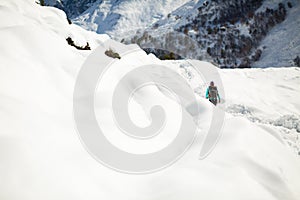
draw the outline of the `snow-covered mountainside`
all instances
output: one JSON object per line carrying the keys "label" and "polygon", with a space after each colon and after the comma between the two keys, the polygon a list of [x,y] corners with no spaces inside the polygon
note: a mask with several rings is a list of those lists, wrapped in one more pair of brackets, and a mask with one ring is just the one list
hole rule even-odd
{"label": "snow-covered mountainside", "polygon": [[[74,2],[69,0],[64,0],[54,4],[55,6],[64,10],[73,22],[88,30],[108,34],[113,38],[124,43],[137,43],[148,52],[154,53],[163,59],[172,57],[173,52],[166,52],[154,49],[147,49],[152,44],[161,44],[162,48],[175,44],[176,48],[181,50],[189,46],[188,50],[181,57],[211,61],[223,68],[233,68],[295,66],[294,59],[300,54],[299,47],[299,37],[300,3],[296,0],[285,1],[281,0],[231,0],[227,1],[213,0],[176,0],[134,1],[130,0],[124,1],[82,0]],[[175,43],[170,34],[175,32],[187,35],[197,44],[195,49],[195,44],[186,44],[182,38],[178,37]],[[48,5],[53,5],[49,0]]]}
{"label": "snow-covered mountainside", "polygon": [[[211,63],[195,61],[199,64],[219,71],[226,93],[222,93],[223,103],[216,108],[203,97],[206,84],[189,64],[192,60],[172,61],[162,61],[138,48],[132,53],[121,55],[121,59],[116,59],[109,68],[112,76],[102,75],[109,82],[103,90],[108,93],[112,91],[110,86],[123,75],[125,69],[150,64],[164,65],[183,76],[198,95],[197,103],[201,109],[191,120],[200,130],[197,140],[181,159],[168,168],[153,174],[137,175],[122,174],[103,166],[88,153],[81,143],[76,130],[73,117],[73,93],[76,79],[85,60],[91,55],[92,51],[76,49],[72,46],[84,46],[87,42],[93,51],[97,48],[106,50],[104,43],[112,40],[106,35],[99,35],[68,23],[65,13],[55,8],[38,6],[34,0],[1,0],[0,5],[0,71],[0,187],[0,199],[17,200],[89,199],[156,200],[160,199],[177,200],[187,199],[236,200],[244,199],[259,200],[298,200],[300,196],[300,158],[289,146],[296,147],[299,143],[299,121],[300,109],[299,102],[300,92],[298,88],[300,81],[300,68],[294,68],[231,70],[216,69]],[[137,91],[129,107],[132,112],[132,120],[138,122],[147,120],[146,107],[154,103],[161,103],[168,113],[172,124],[179,106],[177,101],[157,86],[153,85],[145,90]],[[210,155],[205,160],[199,160],[199,150],[211,121],[211,113],[216,109],[223,109],[227,112],[220,140]],[[104,123],[108,131],[108,137],[115,134],[116,127],[107,122],[111,115],[109,106],[105,103],[96,108],[100,123]],[[165,79],[179,89],[184,87],[166,74],[157,78]],[[112,41],[111,49],[117,52],[129,46]],[[135,87],[133,84],[122,88],[125,95]],[[108,58],[103,52],[97,56],[100,62]],[[140,79],[158,76],[156,73],[139,77]],[[115,142],[127,147],[120,136]],[[109,102],[105,96],[100,96],[101,101]],[[73,43],[65,40],[71,38]]]}
{"label": "snow-covered mountainside", "polygon": [[71,0],[44,0],[45,5],[50,6],[56,7],[65,11],[68,17],[69,18],[71,19],[76,17],[80,15],[89,8],[98,0],[75,0],[77,1]]}
{"label": "snow-covered mountainside", "polygon": [[112,37],[121,39],[124,34],[128,34],[131,30],[133,35],[137,29],[143,29],[151,26],[155,22],[167,16],[167,14],[171,12],[182,5],[189,0],[148,0],[144,1],[128,0],[123,1],[117,0],[113,0],[109,1],[105,0],[98,0],[88,9],[81,15],[77,17],[73,18],[73,22],[83,27],[88,30],[96,31],[98,33],[107,33]]}
{"label": "snow-covered mountainside", "polygon": [[[300,6],[299,1],[286,1],[278,0],[274,1],[264,0],[250,0],[242,1],[234,0],[226,1],[213,0],[209,1],[191,1],[173,12],[166,18],[155,23],[152,27],[137,33],[133,38],[129,36],[126,43],[137,43],[141,46],[148,46],[152,43],[162,43],[164,47],[170,45],[170,36],[167,33],[179,32],[188,36],[194,40],[200,48],[194,48],[190,45],[190,50],[185,53],[184,57],[213,61],[222,67],[227,68],[246,68],[254,66],[259,67],[293,66],[293,61],[300,53],[298,45],[300,41],[298,32],[300,25],[299,26]],[[179,49],[186,48],[186,44],[179,36],[176,48]],[[160,57],[166,56],[158,53]],[[175,43],[173,38],[171,43]],[[257,63],[261,59],[263,60]]]}
{"label": "snow-covered mountainside", "polygon": [[296,3],[288,14],[286,20],[272,29],[270,32],[263,40],[260,44],[260,48],[263,49],[261,57],[258,61],[254,63],[253,67],[267,67],[271,66],[274,67],[287,66],[291,66],[295,64],[293,61],[298,56],[300,56],[300,3]]}

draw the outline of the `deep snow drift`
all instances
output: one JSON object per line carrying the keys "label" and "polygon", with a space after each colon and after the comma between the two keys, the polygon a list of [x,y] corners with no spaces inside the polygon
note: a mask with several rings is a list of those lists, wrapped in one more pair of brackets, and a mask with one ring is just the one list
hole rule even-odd
{"label": "deep snow drift", "polygon": [[[221,138],[213,152],[204,160],[198,160],[200,148],[209,125],[213,106],[201,97],[207,83],[203,83],[193,72],[192,68],[187,66],[186,61],[173,61],[163,62],[151,55],[147,55],[141,50],[124,56],[113,64],[112,68],[116,73],[113,77],[114,82],[122,72],[115,69],[154,63],[165,65],[181,74],[199,94],[199,105],[202,111],[194,119],[200,131],[197,139],[191,149],[176,163],[167,169],[153,174],[137,176],[119,173],[105,167],[92,158],[82,145],[77,135],[73,118],[72,97],[76,78],[82,64],[90,53],[89,51],[80,51],[68,45],[65,39],[70,36],[77,45],[85,45],[87,41],[93,49],[109,39],[106,35],[100,35],[85,31],[75,25],[69,25],[63,12],[53,8],[40,7],[31,0],[0,1],[0,22],[1,64],[0,93],[1,97],[0,112],[0,199],[126,199],[130,200],[151,199],[189,200],[204,199],[234,199],[295,200],[299,199],[300,177],[300,159],[289,147],[279,130],[274,125],[284,122],[288,115],[299,116],[299,102],[300,92],[298,88],[300,73],[299,68],[235,70],[219,70],[225,90],[225,103],[219,107],[241,117],[227,114]],[[136,122],[147,123],[149,119],[143,109],[160,99],[170,116],[176,115],[172,110],[178,107],[178,103],[153,86],[137,94],[129,109],[134,113],[133,118]],[[102,103],[97,111],[100,119],[107,120],[100,111],[110,108]],[[131,150],[123,139],[112,136],[112,140],[117,139],[116,143]],[[106,127],[113,132],[115,127],[106,122]],[[119,44],[111,47],[116,51],[124,46]],[[210,63],[198,62],[202,65],[213,67]],[[263,124],[263,120],[275,122]],[[169,82],[176,84],[169,76]],[[99,56],[100,60],[104,58],[104,54]],[[289,130],[294,131],[293,126]]]}

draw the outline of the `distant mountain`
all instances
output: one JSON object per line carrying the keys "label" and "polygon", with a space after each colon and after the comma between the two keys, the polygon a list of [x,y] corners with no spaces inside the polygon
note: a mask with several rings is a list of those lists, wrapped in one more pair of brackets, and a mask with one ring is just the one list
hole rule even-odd
{"label": "distant mountain", "polygon": [[109,0],[104,1],[97,1],[88,9],[81,15],[73,19],[74,23],[75,23],[85,28],[85,29],[94,31],[98,33],[105,33],[109,34],[113,38],[121,40],[125,35],[130,33],[134,35],[137,29],[145,29],[152,26],[155,22],[164,18],[170,13],[184,4],[190,0],[187,0],[120,0]]}
{"label": "distant mountain", "polygon": [[64,10],[69,18],[71,19],[80,15],[81,14],[93,5],[97,0],[45,0],[46,5],[53,6],[58,8]]}
{"label": "distant mountain", "polygon": [[[240,67],[241,68],[246,68],[254,66],[259,67],[294,66],[293,59],[300,54],[299,47],[300,38],[299,33],[300,8],[299,1],[265,0],[231,0],[225,1],[217,0],[205,1],[191,1],[174,11],[165,18],[155,23],[152,27],[142,31],[139,31],[132,37],[125,35],[123,40],[127,43],[137,43],[148,51],[153,53],[162,58],[170,57],[170,52],[166,52],[149,48],[149,46],[155,48],[170,49],[171,46],[181,53],[181,57],[212,61],[221,67],[228,68]],[[180,33],[191,38],[193,42],[188,41],[185,37],[174,36],[174,33]],[[284,56],[280,56],[282,49],[274,49],[275,46],[279,48],[288,49]],[[281,30],[273,32],[273,28],[278,26]],[[263,58],[271,62],[257,62]],[[276,62],[270,61],[277,57]],[[279,25],[284,22],[284,27]],[[265,45],[261,45],[263,40]],[[277,34],[278,38],[273,34]],[[267,40],[263,39],[271,38]]]}
{"label": "distant mountain", "polygon": [[[219,0],[106,0],[51,0],[57,3],[46,1],[48,3],[64,10],[73,22],[88,30],[108,34],[113,38],[124,43],[137,43],[147,51],[155,54],[162,59],[183,58],[190,58],[211,61],[224,68],[232,68],[295,66],[293,60],[300,55],[300,11],[300,4],[298,0],[229,0],[225,1]],[[180,53],[164,51],[163,49],[173,49]]]}

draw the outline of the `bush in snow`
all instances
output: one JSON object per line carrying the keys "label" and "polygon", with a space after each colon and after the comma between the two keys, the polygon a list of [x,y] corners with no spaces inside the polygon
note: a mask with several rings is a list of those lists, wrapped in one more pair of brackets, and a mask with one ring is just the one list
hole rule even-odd
{"label": "bush in snow", "polygon": [[42,6],[45,6],[45,1],[43,0],[39,0],[39,2],[35,2],[38,4]]}
{"label": "bush in snow", "polygon": [[91,49],[88,42],[87,42],[86,46],[83,47],[76,45],[72,39],[73,38],[68,37],[66,40],[70,46],[72,46],[79,50],[91,50]]}
{"label": "bush in snow", "polygon": [[254,55],[251,57],[252,61],[254,61],[254,62],[259,60],[261,56],[262,52],[262,50],[261,49],[257,49]]}
{"label": "bush in snow", "polygon": [[108,57],[121,59],[120,55],[116,52],[111,49],[105,51],[105,55],[109,56]]}
{"label": "bush in snow", "polygon": [[298,67],[300,67],[300,57],[298,55],[294,60],[294,64]]}
{"label": "bush in snow", "polygon": [[175,54],[172,52],[168,53],[170,54],[165,54],[162,59],[165,60],[175,60],[176,58]]}

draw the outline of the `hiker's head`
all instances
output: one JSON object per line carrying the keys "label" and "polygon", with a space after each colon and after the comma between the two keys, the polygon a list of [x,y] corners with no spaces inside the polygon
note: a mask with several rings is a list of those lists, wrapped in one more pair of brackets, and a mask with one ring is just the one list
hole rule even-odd
{"label": "hiker's head", "polygon": [[210,83],[210,86],[214,86],[214,82],[212,80]]}

